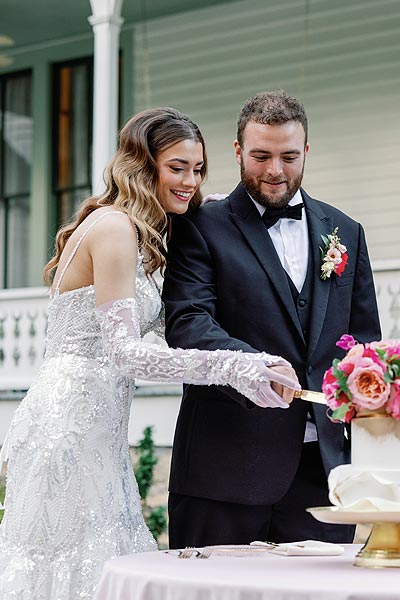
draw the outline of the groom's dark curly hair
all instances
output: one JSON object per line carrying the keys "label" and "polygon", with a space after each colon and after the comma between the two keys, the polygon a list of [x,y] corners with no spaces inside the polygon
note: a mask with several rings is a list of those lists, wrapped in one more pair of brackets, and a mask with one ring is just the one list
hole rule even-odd
{"label": "groom's dark curly hair", "polygon": [[252,122],[271,125],[280,125],[290,121],[297,121],[302,124],[305,134],[305,145],[307,144],[308,132],[308,123],[307,118],[303,104],[294,97],[288,96],[284,90],[279,90],[270,92],[261,92],[245,101],[240,111],[237,124],[237,140],[242,147],[243,139],[243,134],[247,123]]}

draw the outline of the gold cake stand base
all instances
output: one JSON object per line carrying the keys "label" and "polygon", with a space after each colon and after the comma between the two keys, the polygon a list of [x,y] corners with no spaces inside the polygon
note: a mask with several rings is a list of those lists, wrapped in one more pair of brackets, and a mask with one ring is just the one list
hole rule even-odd
{"label": "gold cake stand base", "polygon": [[391,567],[400,567],[400,523],[392,522],[377,522],[374,523],[370,534],[364,546],[356,556],[354,564],[357,566],[374,568]]}

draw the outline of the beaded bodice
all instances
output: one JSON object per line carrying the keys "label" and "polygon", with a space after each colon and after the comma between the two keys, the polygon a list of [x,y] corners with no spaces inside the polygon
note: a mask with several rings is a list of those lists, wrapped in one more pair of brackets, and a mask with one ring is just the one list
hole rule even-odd
{"label": "beaded bodice", "polygon": [[[50,358],[65,353],[69,353],[105,361],[100,328],[96,314],[94,285],[84,287],[61,293],[56,292],[49,302],[48,313],[48,324],[46,350],[45,358]],[[142,257],[139,253],[137,263],[136,286],[136,296],[137,312],[140,324],[141,336],[151,330],[159,331],[159,322],[161,307],[160,293],[154,280],[147,276],[144,267]]]}

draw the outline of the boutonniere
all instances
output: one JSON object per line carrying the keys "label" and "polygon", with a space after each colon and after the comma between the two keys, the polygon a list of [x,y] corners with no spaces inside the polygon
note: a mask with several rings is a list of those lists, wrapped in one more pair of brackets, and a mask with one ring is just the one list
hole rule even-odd
{"label": "boutonniere", "polygon": [[347,264],[348,260],[347,247],[340,243],[340,239],[337,234],[338,230],[337,226],[332,233],[326,236],[320,235],[325,245],[324,249],[320,247],[322,263],[321,270],[321,279],[325,280],[330,277],[333,272],[340,277],[342,274]]}

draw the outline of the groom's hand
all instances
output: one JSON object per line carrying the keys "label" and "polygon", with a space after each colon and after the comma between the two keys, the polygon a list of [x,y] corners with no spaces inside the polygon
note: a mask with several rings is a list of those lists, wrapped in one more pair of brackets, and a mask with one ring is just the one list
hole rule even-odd
{"label": "groom's hand", "polygon": [[[268,368],[274,373],[271,376],[271,387],[283,400],[289,404],[292,402],[294,395],[294,391],[299,388],[299,382],[295,371],[292,367],[284,366],[272,366]],[[292,384],[293,382],[293,387],[287,387]]]}

